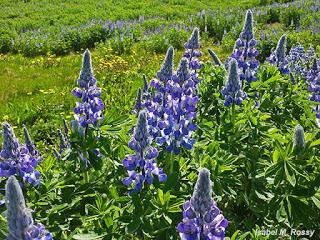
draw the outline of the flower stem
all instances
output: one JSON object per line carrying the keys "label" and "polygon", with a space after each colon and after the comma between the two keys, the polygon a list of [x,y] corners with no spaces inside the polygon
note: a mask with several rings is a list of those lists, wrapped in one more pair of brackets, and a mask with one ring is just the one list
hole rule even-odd
{"label": "flower stem", "polygon": [[231,119],[232,128],[233,126],[234,128],[235,122],[235,103],[232,103]]}
{"label": "flower stem", "polygon": [[173,172],[174,158],[174,152],[171,152],[170,156],[171,154],[170,159],[170,174],[174,173]]}

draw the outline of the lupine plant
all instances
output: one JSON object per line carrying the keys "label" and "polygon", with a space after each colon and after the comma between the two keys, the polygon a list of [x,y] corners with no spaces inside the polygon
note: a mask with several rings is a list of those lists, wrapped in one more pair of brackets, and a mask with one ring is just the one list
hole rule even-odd
{"label": "lupine plant", "polygon": [[228,221],[221,213],[215,202],[212,197],[211,187],[210,172],[205,168],[200,170],[193,194],[190,200],[186,201],[183,206],[183,220],[178,226],[178,230],[180,234],[180,238],[183,240],[215,240],[219,239],[223,240],[225,235],[225,229],[228,225]]}
{"label": "lupine plant", "polygon": [[247,98],[247,94],[243,91],[242,90],[242,83],[239,76],[238,71],[237,61],[235,59],[231,59],[229,67],[229,71],[227,80],[225,86],[221,91],[221,92],[225,99],[224,104],[226,107],[237,105],[241,105],[243,101]]}
{"label": "lupine plant", "polygon": [[[69,143],[74,155],[81,159],[80,168],[86,169],[90,166],[99,169],[101,166],[101,161],[102,155],[99,146],[99,142],[100,134],[99,127],[104,118],[102,111],[104,108],[104,104],[101,98],[102,90],[97,85],[97,81],[94,76],[93,71],[90,51],[87,48],[83,56],[82,67],[78,80],[77,81],[79,86],[72,90],[72,94],[80,100],[74,109],[74,120],[71,121],[72,134],[71,139],[75,139]],[[68,144],[65,140],[69,137],[67,135],[68,131],[65,130],[64,140],[61,134],[60,135],[62,146],[60,146],[60,150],[68,148]],[[63,128],[68,129],[67,125],[65,122]]]}
{"label": "lupine plant", "polygon": [[202,64],[199,59],[202,55],[202,52],[198,49],[200,49],[199,34],[199,30],[196,26],[193,31],[190,38],[188,40],[184,45],[184,46],[186,50],[184,56],[188,59],[191,79],[195,85],[195,87],[197,86],[200,81],[199,80],[197,71],[202,67]]}
{"label": "lupine plant", "polygon": [[166,91],[166,86],[168,81],[171,80],[173,72],[173,68],[174,50],[172,46],[168,49],[160,71],[158,71],[157,76],[158,78],[151,79],[150,86],[154,89],[154,93],[152,95],[147,107],[148,121],[149,126],[150,124],[150,134],[155,140],[159,136],[160,132],[157,126],[159,121],[159,120],[163,119],[164,113],[164,107],[166,103],[165,95]]}
{"label": "lupine plant", "polygon": [[152,139],[149,134],[147,121],[147,117],[146,113],[143,109],[139,114],[136,126],[134,130],[134,134],[129,142],[129,146],[135,153],[132,155],[127,155],[123,161],[123,164],[127,171],[129,176],[123,179],[123,184],[130,187],[132,186],[133,188],[129,190],[130,195],[133,191],[138,192],[142,189],[145,184],[149,184],[149,185],[153,183],[154,176],[157,176],[160,182],[166,182],[167,176],[162,169],[157,166],[156,158],[158,157],[158,151],[155,147],[151,146]]}
{"label": "lupine plant", "polygon": [[37,186],[40,184],[40,173],[36,168],[41,158],[32,141],[28,132],[26,128],[24,128],[25,138],[25,144],[21,144],[15,135],[12,126],[7,122],[2,122],[3,140],[2,149],[0,153],[0,177],[8,177],[16,174],[22,178],[24,182]]}
{"label": "lupine plant", "polygon": [[246,16],[243,28],[238,39],[236,40],[233,52],[230,58],[226,62],[227,67],[232,58],[237,59],[238,66],[241,71],[240,76],[240,80],[242,81],[245,79],[249,84],[257,80],[257,76],[256,72],[259,65],[259,61],[255,58],[259,56],[259,51],[256,49],[257,41],[254,37],[253,28],[253,15],[251,10],[247,10]]}
{"label": "lupine plant", "polygon": [[277,46],[275,50],[270,56],[268,59],[268,60],[271,64],[276,65],[278,69],[281,74],[289,74],[290,72],[289,63],[286,56],[286,35],[283,35],[279,40]]}
{"label": "lupine plant", "polygon": [[73,90],[72,93],[75,97],[79,98],[81,101],[76,103],[74,110],[75,115],[74,116],[75,120],[81,127],[86,128],[90,125],[97,126],[98,124],[103,118],[102,110],[104,109],[104,104],[100,97],[101,95],[101,89],[95,85],[97,81],[93,74],[91,58],[90,51],[87,49],[85,52],[83,57],[82,68],[80,75],[78,79],[78,87]]}
{"label": "lupine plant", "polygon": [[14,176],[10,176],[6,184],[6,203],[7,211],[6,215],[8,226],[8,240],[52,240],[52,234],[46,231],[44,225],[40,223],[36,224],[35,225],[31,214],[31,210],[27,209],[25,202],[24,196],[18,181]]}

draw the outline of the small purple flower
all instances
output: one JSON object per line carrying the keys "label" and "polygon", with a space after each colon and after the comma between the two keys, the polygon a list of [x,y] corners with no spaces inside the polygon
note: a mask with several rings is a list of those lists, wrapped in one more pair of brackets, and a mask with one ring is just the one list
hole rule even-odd
{"label": "small purple flower", "polygon": [[221,213],[215,202],[212,198],[211,187],[210,172],[205,168],[200,171],[196,185],[192,196],[190,200],[185,202],[183,206],[183,219],[181,223],[179,223],[177,228],[179,232],[180,238],[183,240],[215,240],[219,239],[223,240],[225,235],[225,230],[228,225],[228,221]]}

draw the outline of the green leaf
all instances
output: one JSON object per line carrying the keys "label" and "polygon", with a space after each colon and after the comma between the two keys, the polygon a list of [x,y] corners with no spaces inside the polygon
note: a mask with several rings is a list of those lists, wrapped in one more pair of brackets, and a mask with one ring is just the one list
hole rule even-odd
{"label": "green leaf", "polygon": [[164,196],[163,191],[160,189],[158,189],[158,198],[162,206],[165,205]]}
{"label": "green leaf", "polygon": [[133,233],[137,231],[141,224],[141,222],[140,218],[135,218],[134,220],[127,225],[126,230],[129,233]]}
{"label": "green leaf", "polygon": [[92,233],[93,234],[89,233],[91,234],[77,234],[73,236],[73,239],[78,240],[99,240],[103,239],[104,236],[106,236],[106,234],[102,235],[100,235]]}
{"label": "green leaf", "polygon": [[287,180],[289,181],[292,186],[295,186],[296,184],[296,180],[294,172],[294,170],[293,170],[291,165],[285,161],[284,164],[285,172]]}
{"label": "green leaf", "polygon": [[234,233],[231,237],[230,240],[236,240],[236,238],[238,235],[240,231],[241,230],[238,230],[235,232]]}
{"label": "green leaf", "polygon": [[280,154],[279,156],[279,152],[276,148],[273,154],[273,162],[276,164],[278,161]]}
{"label": "green leaf", "polygon": [[320,209],[320,200],[314,196],[311,197],[311,198],[315,205]]}
{"label": "green leaf", "polygon": [[320,145],[320,139],[313,141],[310,145],[310,147],[312,147]]}

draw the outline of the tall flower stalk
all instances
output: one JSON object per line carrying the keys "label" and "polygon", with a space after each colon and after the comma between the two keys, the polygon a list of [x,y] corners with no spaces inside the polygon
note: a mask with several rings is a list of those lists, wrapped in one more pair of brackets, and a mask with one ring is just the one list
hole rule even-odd
{"label": "tall flower stalk", "polygon": [[35,169],[41,159],[38,151],[35,147],[26,128],[24,126],[25,140],[25,144],[21,144],[16,137],[13,130],[11,126],[8,122],[2,122],[3,136],[3,140],[2,149],[0,153],[0,177],[8,177],[16,174],[22,177],[23,181],[33,185],[37,186],[41,183],[39,178],[41,173]]}
{"label": "tall flower stalk", "polygon": [[251,10],[247,10],[246,16],[243,28],[238,39],[236,40],[233,52],[230,58],[226,62],[226,66],[228,66],[232,58],[237,60],[238,65],[240,72],[240,80],[242,81],[245,79],[249,84],[257,80],[256,72],[259,65],[259,61],[255,58],[259,56],[259,51],[256,49],[257,41],[254,37],[253,28],[253,15]]}
{"label": "tall flower stalk", "polygon": [[31,212],[26,206],[24,197],[19,183],[14,176],[10,176],[6,184],[6,203],[7,211],[6,215],[8,226],[8,240],[53,240],[51,232],[46,232],[44,225],[40,223],[34,224]]}
{"label": "tall flower stalk", "polygon": [[235,105],[241,105],[243,101],[247,98],[247,94],[243,91],[242,90],[242,83],[239,76],[238,71],[237,61],[235,59],[231,59],[229,66],[229,71],[227,80],[225,86],[221,91],[221,92],[225,99],[224,104],[227,107],[232,106],[231,119],[232,124],[234,125]]}
{"label": "tall flower stalk", "polygon": [[219,239],[223,240],[225,235],[225,229],[228,225],[228,221],[221,213],[215,202],[212,197],[211,187],[210,172],[205,168],[200,171],[198,177],[197,182],[195,186],[193,194],[190,200],[186,201],[183,206],[183,221],[179,224],[177,228],[179,232],[181,240],[188,240],[192,239],[203,240],[214,240]]}
{"label": "tall flower stalk", "polygon": [[199,34],[199,30],[196,26],[193,31],[190,37],[186,43],[184,44],[185,50],[186,48],[185,52],[184,57],[188,59],[189,63],[189,67],[191,80],[192,80],[196,87],[200,81],[199,80],[197,71],[202,68],[202,64],[199,59],[202,55],[202,52],[198,49],[200,49]]}
{"label": "tall flower stalk", "polygon": [[[104,108],[104,104],[101,98],[102,91],[101,88],[97,87],[97,81],[94,76],[93,72],[90,52],[87,48],[83,56],[82,67],[78,80],[77,81],[79,86],[72,90],[72,94],[79,99],[74,110],[74,119],[71,123],[72,133],[76,133],[78,141],[72,145],[73,152],[75,152],[87,170],[88,164],[96,168],[101,168],[101,159],[102,155],[98,146],[99,142],[98,141],[100,137],[99,126],[104,119],[102,111]],[[60,133],[60,138],[64,144],[64,141]],[[86,175],[84,177],[86,180]]]}
{"label": "tall flower stalk", "polygon": [[93,74],[90,51],[87,48],[83,56],[82,69],[79,76],[78,81],[78,87],[72,90],[72,94],[80,100],[80,101],[76,103],[76,107],[74,109],[74,116],[75,120],[81,127],[86,128],[90,125],[97,126],[98,124],[103,118],[102,110],[104,109],[104,104],[100,97],[101,95],[101,88],[97,87],[96,84],[97,80],[95,78]]}
{"label": "tall flower stalk", "polygon": [[152,139],[149,134],[147,121],[147,117],[146,113],[143,109],[139,114],[136,126],[132,137],[129,142],[129,146],[135,153],[131,155],[127,155],[123,161],[123,164],[127,171],[129,176],[123,179],[123,184],[131,188],[129,191],[130,195],[133,192],[138,192],[142,189],[145,184],[152,184],[155,176],[157,176],[160,182],[166,182],[167,176],[162,169],[157,166],[156,158],[158,157],[158,150],[151,146]]}
{"label": "tall flower stalk", "polygon": [[290,73],[289,62],[287,59],[286,54],[286,37],[284,34],[279,40],[277,46],[275,50],[270,56],[268,59],[268,60],[271,64],[276,65],[278,69],[281,74],[288,74]]}

